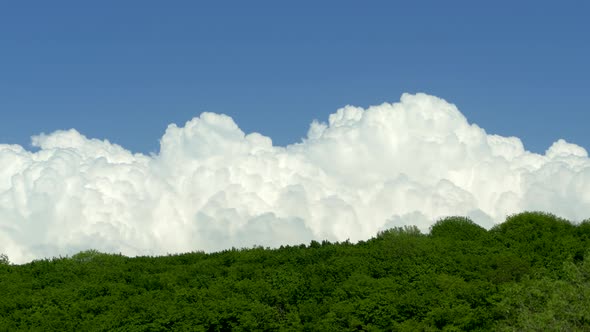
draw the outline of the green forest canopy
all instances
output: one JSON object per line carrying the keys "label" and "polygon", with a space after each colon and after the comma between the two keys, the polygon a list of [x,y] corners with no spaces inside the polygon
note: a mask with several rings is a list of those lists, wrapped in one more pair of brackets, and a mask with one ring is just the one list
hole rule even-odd
{"label": "green forest canopy", "polygon": [[85,331],[357,331],[489,331],[590,331],[590,220],[575,225],[548,213],[528,212],[512,216],[489,231],[462,217],[445,218],[433,225],[429,234],[423,234],[415,227],[394,228],[379,233],[375,238],[355,244],[312,241],[309,245],[285,246],[275,249],[261,248],[233,249],[211,254],[197,252],[159,257],[128,257],[89,250],[70,257],[38,260],[22,265],[12,265],[4,254],[0,260],[0,330]]}

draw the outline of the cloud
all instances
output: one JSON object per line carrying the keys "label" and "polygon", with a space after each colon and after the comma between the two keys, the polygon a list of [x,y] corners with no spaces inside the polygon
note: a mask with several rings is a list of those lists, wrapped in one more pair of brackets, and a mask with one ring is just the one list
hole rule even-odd
{"label": "cloud", "polygon": [[129,255],[162,254],[200,250],[211,251],[234,247],[307,243],[312,239],[347,240],[356,241],[374,236],[380,230],[399,225],[416,225],[425,231],[438,218],[449,215],[467,215],[486,228],[503,221],[506,215],[526,210],[543,210],[574,220],[582,220],[590,216],[590,159],[582,147],[559,139],[542,155],[526,151],[518,138],[490,135],[475,124],[470,124],[455,106],[434,96],[404,94],[398,103],[362,108],[347,106],[330,115],[327,123],[313,121],[306,138],[299,143],[283,147],[273,146],[270,138],[254,133],[246,135],[229,116],[205,113],[181,126],[170,125],[161,139],[160,153],[156,155],[135,154],[111,142],[87,138],[75,130],[63,131],[33,137],[32,141],[39,151],[31,152],[17,145],[0,145],[0,251],[19,263],[45,257],[69,255],[90,248]]}

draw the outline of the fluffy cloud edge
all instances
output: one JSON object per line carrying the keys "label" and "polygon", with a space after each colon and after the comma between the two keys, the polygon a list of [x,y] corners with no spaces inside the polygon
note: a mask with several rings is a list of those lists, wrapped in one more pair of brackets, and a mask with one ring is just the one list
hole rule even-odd
{"label": "fluffy cloud edge", "polygon": [[468,122],[456,106],[440,98],[424,94],[403,94],[399,102],[361,108],[347,105],[330,115],[327,122],[312,121],[307,137],[298,143],[283,147],[273,146],[271,139],[257,133],[245,134],[229,116],[205,112],[181,126],[170,125],[161,139],[160,153],[152,155],[136,154],[106,140],[90,139],[73,129],[34,136],[31,142],[39,151],[31,152],[18,145],[0,145],[0,250],[16,262],[75,253],[90,248],[129,255],[156,254],[201,250],[210,251],[253,245],[274,246],[327,239],[335,241],[368,239],[384,228],[413,224],[425,231],[438,219],[450,215],[466,215],[486,228],[503,221],[507,215],[527,210],[544,210],[578,222],[590,215],[590,163],[586,149],[559,139],[543,155],[527,152],[519,138],[487,134],[483,128]]}

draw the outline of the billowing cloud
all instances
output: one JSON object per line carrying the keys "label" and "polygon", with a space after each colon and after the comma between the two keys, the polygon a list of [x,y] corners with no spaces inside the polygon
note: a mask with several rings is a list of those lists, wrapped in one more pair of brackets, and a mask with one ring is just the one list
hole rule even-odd
{"label": "billowing cloud", "polygon": [[330,115],[328,123],[312,122],[307,136],[302,142],[284,147],[273,146],[270,138],[254,133],[246,135],[229,116],[205,113],[181,126],[170,125],[161,139],[160,153],[156,155],[135,154],[110,142],[87,138],[75,130],[63,131],[33,137],[32,141],[39,151],[28,151],[17,145],[0,145],[0,251],[16,262],[75,253],[90,248],[129,255],[173,253],[200,250],[210,251],[255,245],[274,246],[308,242],[312,239],[347,240],[355,241],[371,237],[383,228],[411,224],[426,230],[438,218],[449,215],[467,215],[486,228],[503,221],[506,215],[526,210],[543,210],[577,221],[590,217],[590,160],[585,149],[560,139],[542,155],[526,151],[518,138],[489,135],[475,124],[470,124],[455,106],[434,96],[404,94],[398,103],[362,108],[347,106]]}

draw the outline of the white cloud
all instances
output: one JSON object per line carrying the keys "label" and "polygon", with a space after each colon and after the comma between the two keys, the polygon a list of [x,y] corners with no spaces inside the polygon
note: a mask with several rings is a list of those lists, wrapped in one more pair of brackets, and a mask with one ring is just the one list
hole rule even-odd
{"label": "white cloud", "polygon": [[414,224],[425,230],[438,218],[449,215],[468,215],[486,228],[503,221],[506,215],[526,210],[545,210],[573,220],[581,220],[590,216],[590,159],[582,147],[559,140],[542,155],[527,152],[518,138],[489,135],[475,124],[470,124],[455,106],[434,96],[404,94],[399,103],[379,105],[365,109],[347,106],[330,115],[328,123],[312,122],[306,140],[286,147],[275,147],[269,138],[256,133],[245,135],[229,116],[205,113],[180,127],[170,125],[161,140],[160,154],[151,156],[134,154],[110,142],[86,138],[75,130],[63,131],[32,137],[38,152],[30,152],[17,145],[0,145],[0,252],[5,253],[15,262],[75,253],[90,248],[129,255],[158,254],[199,250],[208,251],[256,245],[273,246],[308,242],[312,239],[353,240],[367,239],[383,228]]}

